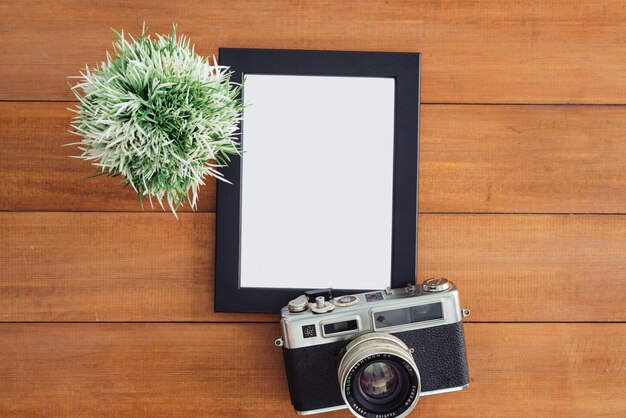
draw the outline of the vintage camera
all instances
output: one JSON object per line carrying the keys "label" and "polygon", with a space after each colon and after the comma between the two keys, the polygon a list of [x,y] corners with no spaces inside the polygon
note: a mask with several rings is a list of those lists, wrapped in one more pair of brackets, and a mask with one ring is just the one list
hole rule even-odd
{"label": "vintage camera", "polygon": [[470,385],[464,337],[463,318],[470,312],[461,308],[458,291],[452,283],[445,279],[436,278],[425,281],[421,287],[410,283],[407,287],[337,297],[333,298],[329,289],[309,292],[291,301],[281,312],[282,336],[275,344],[282,347],[292,404],[298,414],[305,415],[347,408],[356,416],[372,418],[405,417],[415,406],[419,397],[465,389]]}

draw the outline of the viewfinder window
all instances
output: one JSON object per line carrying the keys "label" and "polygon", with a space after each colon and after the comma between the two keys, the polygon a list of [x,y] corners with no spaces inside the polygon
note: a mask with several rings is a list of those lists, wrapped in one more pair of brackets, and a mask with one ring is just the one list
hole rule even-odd
{"label": "viewfinder window", "polygon": [[358,330],[358,325],[357,320],[350,320],[328,324],[323,325],[325,335],[329,335],[351,331],[355,331]]}
{"label": "viewfinder window", "polygon": [[443,319],[442,307],[441,303],[435,303],[431,304],[421,305],[374,313],[375,328],[380,329],[408,324],[440,319]]}

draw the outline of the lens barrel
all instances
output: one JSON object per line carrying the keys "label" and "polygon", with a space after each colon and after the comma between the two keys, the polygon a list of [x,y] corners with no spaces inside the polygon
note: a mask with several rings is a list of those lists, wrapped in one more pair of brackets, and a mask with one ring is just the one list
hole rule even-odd
{"label": "lens barrel", "polygon": [[397,418],[406,417],[415,406],[419,397],[421,387],[419,373],[413,357],[408,348],[399,338],[386,333],[375,332],[360,336],[354,340],[346,347],[346,351],[339,365],[338,375],[344,401],[352,413],[359,417],[371,417],[389,414]]}

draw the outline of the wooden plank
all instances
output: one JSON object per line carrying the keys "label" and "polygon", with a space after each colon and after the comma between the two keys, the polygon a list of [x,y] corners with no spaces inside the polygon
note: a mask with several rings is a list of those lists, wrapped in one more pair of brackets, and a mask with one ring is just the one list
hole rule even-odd
{"label": "wooden plank", "polygon": [[[171,214],[96,213],[1,213],[0,221],[0,262],[3,267],[0,282],[0,321],[276,321],[276,315],[227,315],[213,313],[214,214],[181,214],[179,222]],[[420,279],[435,276],[445,276],[456,282],[461,290],[464,306],[473,310],[470,321],[626,321],[626,216],[500,215],[419,215],[419,236],[418,273]]]}
{"label": "wooden plank", "polygon": [[597,213],[626,213],[626,107],[546,106],[423,106],[420,157],[420,210],[430,212]]}
{"label": "wooden plank", "polygon": [[[626,107],[596,106],[458,106],[424,105],[422,115],[420,163],[420,210],[427,212],[529,212],[552,213],[626,213],[626,142],[622,140],[626,134]],[[103,178],[85,179],[98,171],[86,162],[67,157],[78,154],[76,147],[61,147],[78,139],[67,132],[71,116],[64,103],[0,103],[1,148],[0,155],[0,210],[27,211],[141,211],[134,191],[121,188],[119,179]],[[215,211],[215,181],[209,180],[207,186],[201,189],[198,211]]]}
{"label": "wooden plank", "polygon": [[[0,103],[0,125],[3,129],[0,133],[0,179],[0,210],[27,211],[142,211],[136,194],[131,187],[124,188],[120,177],[112,178],[105,176],[89,178],[100,173],[99,169],[87,162],[69,157],[80,155],[80,151],[76,146],[66,147],[64,145],[76,142],[80,139],[68,132],[73,114],[65,108],[72,104],[64,103]],[[199,196],[198,211],[215,210],[215,181],[209,180],[207,186],[202,188]],[[144,202],[144,210],[152,211],[149,202]],[[155,210],[162,210],[155,199]],[[179,210],[188,211],[188,204]]]}
{"label": "wooden plank", "polygon": [[472,319],[479,321],[626,321],[626,216],[488,215],[420,215],[418,234],[418,272],[420,278],[447,276],[458,284],[464,305],[472,310]]}
{"label": "wooden plank", "polygon": [[474,2],[459,0],[441,2],[437,0],[385,2],[381,0],[353,2],[319,1],[304,6],[298,2],[270,1],[199,1],[174,2],[165,0],[147,2],[136,0],[86,4],[68,0],[56,2],[53,8],[43,7],[39,1],[0,2],[0,100],[55,100],[72,98],[66,84],[66,76],[75,75],[87,63],[93,65],[103,60],[112,40],[111,27],[138,33],[145,21],[155,33],[169,32],[173,21],[179,23],[179,31],[190,35],[200,54],[215,55],[219,47],[238,47],[394,51],[419,51],[423,53],[423,101],[428,102],[453,103],[564,103],[624,103],[626,99],[626,84],[622,82],[626,64],[623,48],[625,10],[622,0],[588,2],[556,1],[544,4],[511,0]]}
{"label": "wooden plank", "polygon": [[213,314],[214,263],[214,214],[182,215],[179,222],[171,214],[3,213],[0,217],[0,261],[3,265],[0,283],[0,321],[60,320],[67,321],[174,321],[216,320],[225,321],[256,320],[261,321],[276,320],[276,315],[263,315]]}
{"label": "wooden plank", "polygon": [[[281,351],[272,344],[280,331],[276,324],[4,324],[0,328],[0,410],[11,416],[90,416],[177,417],[200,416],[283,417],[296,416],[289,401]],[[466,334],[471,383],[467,391],[421,398],[416,409],[419,416],[453,417],[482,416],[497,417],[528,416],[537,417],[626,416],[623,389],[626,385],[626,324],[467,324]],[[345,417],[349,415],[345,410],[324,416]]]}

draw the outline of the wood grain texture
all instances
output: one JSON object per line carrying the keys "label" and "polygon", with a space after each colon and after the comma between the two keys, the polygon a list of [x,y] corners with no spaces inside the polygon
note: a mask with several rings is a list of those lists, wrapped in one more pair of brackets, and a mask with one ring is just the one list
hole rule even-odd
{"label": "wood grain texture", "polygon": [[[472,309],[473,321],[626,321],[626,216],[469,215],[420,215],[418,234],[418,278],[448,277],[458,284],[464,306]],[[602,283],[611,283],[603,290]]]}
{"label": "wood grain texture", "polygon": [[184,1],[153,0],[149,2],[134,0],[84,3],[73,0],[57,1],[52,8],[31,0],[0,2],[0,100],[55,100],[72,98],[66,83],[66,76],[75,75],[88,63],[93,66],[104,58],[113,38],[110,27],[138,33],[145,21],[155,33],[169,31],[173,22],[196,43],[198,52],[207,55],[216,54],[219,47],[285,48],[424,52],[422,101],[446,103],[626,103],[626,85],[623,81],[626,59],[623,49],[626,8],[622,0],[579,2],[567,0],[548,2],[436,0],[420,1],[299,2],[295,1]]}
{"label": "wood grain texture", "polygon": [[[153,33],[170,31],[172,22],[191,38],[200,54],[216,54],[219,47],[240,47],[423,52],[420,183],[419,242],[418,277],[447,276],[458,284],[464,306],[473,310],[465,326],[472,387],[465,392],[422,398],[414,417],[626,417],[626,107],[626,103],[625,4],[622,0],[574,1],[363,0],[358,2],[243,1],[58,1],[53,4],[26,0],[0,2],[0,102],[0,138],[0,416],[33,417],[85,416],[158,417],[293,417],[280,351],[272,343],[280,333],[277,315],[221,314],[213,313],[214,215],[215,181],[202,190],[197,214],[140,213],[135,193],[109,178],[84,179],[95,172],[87,163],[69,158],[77,149],[60,146],[77,139],[68,133],[71,103],[11,102],[73,100],[65,78],[101,61],[113,38],[110,27],[138,33],[145,21]],[[594,105],[588,106],[540,105],[557,103]],[[349,417],[344,410],[327,417]]]}
{"label": "wood grain texture", "polygon": [[420,211],[436,212],[587,213],[626,213],[626,107],[582,106],[423,106],[421,129],[420,166]]}
{"label": "wood grain texture", "polygon": [[[0,210],[31,211],[142,211],[136,192],[130,187],[123,188],[123,183],[120,177],[94,176],[101,172],[98,168],[85,161],[69,157],[80,155],[81,151],[75,146],[63,146],[78,141],[80,138],[68,132],[73,114],[65,108],[72,107],[73,103],[0,103],[0,179]],[[198,211],[215,210],[215,181],[209,180],[207,186],[202,188],[199,194]],[[151,211],[153,207],[145,200],[143,210]],[[180,211],[188,211],[190,207],[186,203]],[[155,210],[163,211],[154,199]]]}
{"label": "wood grain texture", "polygon": [[0,321],[112,321],[242,320],[246,318],[260,321],[277,319],[275,315],[246,316],[237,314],[213,314],[214,265],[214,214],[181,215],[179,222],[170,214],[105,214],[75,213],[70,215],[58,213],[2,213],[0,217],[0,236],[6,237],[0,242],[0,261],[3,265],[0,283]]}
{"label": "wood grain texture", "polygon": [[[422,112],[420,162],[420,210],[427,212],[626,213],[626,107],[596,106],[485,106],[423,105]],[[68,157],[80,153],[75,147],[62,147],[78,139],[67,132],[71,116],[66,103],[0,103],[0,179],[0,210],[27,211],[141,211],[136,195],[130,188],[122,189],[119,178],[101,177],[86,179],[98,170],[86,162]],[[210,179],[201,190],[198,211],[215,211],[215,181]],[[157,211],[163,210],[155,201]]]}
{"label": "wood grain texture", "polygon": [[[225,417],[296,417],[289,402],[281,350],[273,346],[273,341],[280,331],[276,324],[3,324],[0,328],[0,358],[11,360],[0,362],[0,410],[7,415],[36,417],[80,416],[187,417],[192,416]],[[470,388],[463,392],[421,398],[414,415],[429,417],[509,417],[523,415],[537,417],[626,416],[623,389],[626,384],[626,324],[467,324],[466,333],[471,380]],[[347,411],[338,411],[324,417],[351,417]]]}
{"label": "wood grain texture", "polygon": [[[1,213],[0,219],[0,260],[4,274],[0,282],[0,321],[276,321],[278,316],[221,314],[213,313],[214,235],[214,214],[181,214],[179,222],[170,214],[81,213]],[[419,215],[419,231],[418,276],[422,279],[434,276],[444,276],[454,280],[461,290],[463,305],[473,310],[470,321],[626,321],[626,216],[470,215]]]}

